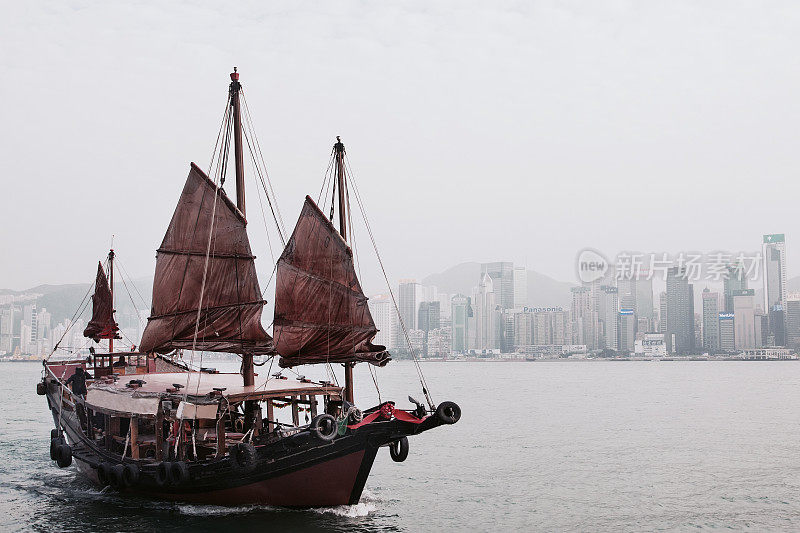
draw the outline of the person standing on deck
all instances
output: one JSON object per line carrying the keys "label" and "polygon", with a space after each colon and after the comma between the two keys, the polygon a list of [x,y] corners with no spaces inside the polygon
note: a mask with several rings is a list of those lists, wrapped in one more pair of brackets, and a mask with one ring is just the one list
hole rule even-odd
{"label": "person standing on deck", "polygon": [[71,385],[72,394],[78,396],[84,401],[87,393],[86,382],[86,374],[82,367],[78,367],[75,372],[65,383],[65,385]]}

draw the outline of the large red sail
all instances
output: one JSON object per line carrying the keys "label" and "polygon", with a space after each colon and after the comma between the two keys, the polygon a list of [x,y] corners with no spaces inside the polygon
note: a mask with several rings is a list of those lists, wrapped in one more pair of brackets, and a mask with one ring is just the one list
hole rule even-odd
{"label": "large red sail", "polygon": [[294,231],[279,260],[277,270],[274,334],[277,351],[281,355],[280,366],[285,367],[312,363],[335,362],[368,362],[382,367],[391,359],[385,347],[371,344],[377,331],[355,271],[351,249],[313,201],[307,197]]}
{"label": "large red sail", "polygon": [[[186,183],[162,243],[158,250],[153,288],[152,310],[140,344],[140,351],[166,353],[176,349],[195,349],[205,351],[257,354],[274,354],[274,345],[261,324],[262,307],[266,302],[262,299],[243,215],[228,197],[193,163]],[[200,299],[205,277],[202,305]],[[200,309],[196,338],[195,333],[198,315]]]}
{"label": "large red sail", "polygon": [[101,263],[99,261],[95,285],[95,291],[92,297],[93,312],[92,317],[83,333],[84,337],[92,338],[96,343],[103,339],[118,339],[122,337],[118,334],[119,328],[114,318],[113,301],[112,295],[108,280]]}

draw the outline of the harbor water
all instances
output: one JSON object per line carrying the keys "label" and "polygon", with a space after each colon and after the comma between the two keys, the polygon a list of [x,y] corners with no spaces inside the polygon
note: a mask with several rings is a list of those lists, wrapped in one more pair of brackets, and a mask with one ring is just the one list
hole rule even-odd
{"label": "harbor water", "polygon": [[[61,471],[49,458],[49,431],[54,426],[44,399],[34,393],[42,369],[38,363],[0,363],[4,379],[0,399],[0,531],[234,531],[543,531],[740,530],[800,530],[800,363],[788,362],[431,362],[422,364],[434,401],[452,400],[462,405],[462,421],[410,438],[410,455],[404,463],[392,463],[388,451],[381,449],[359,505],[325,509],[291,510],[255,506],[211,507],[122,497],[109,489],[101,490],[82,480],[73,466]],[[407,395],[423,399],[413,363],[401,361],[375,371],[382,399],[396,400],[401,407],[409,406]],[[361,408],[378,404],[377,390],[366,365],[358,365],[356,398]]]}

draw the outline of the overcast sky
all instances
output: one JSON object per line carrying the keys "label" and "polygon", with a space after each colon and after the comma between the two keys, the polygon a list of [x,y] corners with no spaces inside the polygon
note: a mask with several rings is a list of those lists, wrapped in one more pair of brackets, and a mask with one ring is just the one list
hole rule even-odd
{"label": "overcast sky", "polygon": [[[786,233],[790,275],[800,273],[797,197],[800,190],[800,5],[793,2],[285,2],[7,2],[0,20],[0,159],[3,171],[0,287],[21,289],[41,283],[89,282],[115,234],[115,249],[132,276],[152,275],[155,255],[192,161],[207,168],[224,106],[231,67],[237,65],[286,223],[293,227],[305,194],[317,196],[335,135],[342,135],[391,279],[424,276],[463,261],[511,260],[561,280],[573,281],[577,251],[590,246],[610,256],[623,249],[654,252],[759,250],[763,233]],[[272,269],[253,181],[248,182],[250,230],[263,280]],[[363,230],[355,229],[368,293],[380,289]]]}

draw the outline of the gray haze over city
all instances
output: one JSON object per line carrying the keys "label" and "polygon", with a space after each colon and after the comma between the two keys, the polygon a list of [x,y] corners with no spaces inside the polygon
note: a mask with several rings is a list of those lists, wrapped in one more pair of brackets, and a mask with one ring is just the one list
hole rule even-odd
{"label": "gray haze over city", "polygon": [[[510,261],[562,281],[575,282],[575,257],[588,246],[612,258],[620,250],[663,252],[759,251],[763,234],[786,233],[789,276],[800,260],[794,233],[798,159],[800,9],[791,2],[674,2],[644,5],[636,2],[467,2],[380,4],[341,2],[335,4],[178,2],[157,5],[80,2],[6,4],[0,26],[5,46],[0,61],[3,127],[0,144],[5,176],[0,287],[22,290],[43,283],[88,283],[113,240],[120,260],[132,277],[152,276],[155,255],[192,161],[207,168],[222,115],[231,67],[238,67],[286,226],[293,226],[305,194],[318,195],[336,134],[342,136],[391,280],[421,278],[466,261]],[[273,266],[251,176],[248,180],[250,236],[264,284]],[[363,228],[355,230],[362,279],[368,294],[386,290]],[[272,228],[273,256],[281,252]]]}

